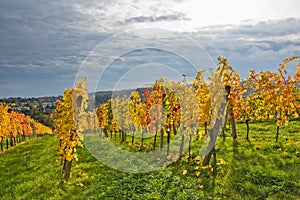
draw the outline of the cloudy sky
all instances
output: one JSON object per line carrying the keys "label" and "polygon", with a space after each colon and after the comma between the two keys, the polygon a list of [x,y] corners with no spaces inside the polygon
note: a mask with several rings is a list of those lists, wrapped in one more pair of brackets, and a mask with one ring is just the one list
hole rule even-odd
{"label": "cloudy sky", "polygon": [[[103,68],[93,76],[97,77],[104,76],[104,80],[111,81],[110,86],[103,82],[96,88],[105,89],[112,88],[115,82],[124,87],[129,81],[133,83],[142,78],[136,74],[148,74],[155,78],[159,75],[178,76],[178,72],[189,72],[188,68],[195,56],[203,53],[191,48],[189,42],[193,41],[203,48],[212,59],[219,55],[226,57],[233,66],[242,76],[246,76],[249,69],[264,70],[275,70],[279,63],[285,58],[300,55],[300,2],[296,0],[249,0],[245,1],[231,0],[222,1],[212,0],[208,1],[190,0],[154,0],[150,1],[134,0],[88,0],[84,1],[74,0],[65,1],[61,0],[46,1],[30,0],[0,0],[0,98],[15,96],[27,97],[36,96],[49,96],[62,94],[65,88],[73,87],[78,71],[85,71],[84,66],[95,49],[103,63],[108,64],[112,67],[104,72]],[[160,50],[160,45],[165,42],[159,38],[169,35],[155,30],[162,29],[174,32],[176,36],[168,36],[168,45],[180,52]],[[135,34],[135,29],[151,33],[151,37],[140,34]],[[147,38],[147,49],[143,50],[144,44],[135,38]],[[125,51],[115,55],[111,52],[120,49]],[[153,49],[150,45],[151,41],[155,44]],[[182,40],[182,35],[189,39]],[[175,65],[178,69],[171,69]],[[124,84],[117,81],[121,79]],[[135,66],[134,70],[129,66]]]}

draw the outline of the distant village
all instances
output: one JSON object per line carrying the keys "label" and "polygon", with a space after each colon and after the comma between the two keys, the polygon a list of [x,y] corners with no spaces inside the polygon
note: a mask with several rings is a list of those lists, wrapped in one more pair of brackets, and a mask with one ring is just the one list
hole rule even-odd
{"label": "distant village", "polygon": [[62,98],[61,96],[53,96],[51,97],[40,97],[34,98],[36,97],[29,98],[13,97],[0,99],[1,102],[4,102],[10,104],[10,111],[16,111],[14,112],[24,113],[25,115],[29,115],[31,118],[52,128],[53,128],[53,123],[55,111],[56,103],[56,101]]}
{"label": "distant village", "polygon": [[6,98],[0,99],[0,101],[5,102],[11,104],[11,110],[16,111],[27,112],[31,110],[38,110],[42,112],[43,113],[52,114],[50,113],[55,113],[55,109],[56,103],[57,100],[61,99],[61,96],[53,96],[51,97],[39,97],[35,98],[35,97],[30,98],[26,98],[16,97]]}
{"label": "distant village", "polygon": [[[35,102],[32,102],[33,106],[33,108],[37,108],[41,107],[44,114],[45,113],[54,113],[55,111],[56,102],[43,102],[41,103],[37,101],[33,101]],[[31,107],[28,102],[23,102],[21,103],[15,105],[17,106],[10,108],[14,111],[30,111]]]}

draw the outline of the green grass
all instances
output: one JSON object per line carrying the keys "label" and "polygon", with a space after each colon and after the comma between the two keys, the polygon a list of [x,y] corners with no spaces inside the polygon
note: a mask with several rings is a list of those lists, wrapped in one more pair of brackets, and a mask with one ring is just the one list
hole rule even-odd
{"label": "green grass", "polygon": [[[230,130],[226,130],[226,138],[219,137],[217,143],[217,177],[212,177],[211,168],[201,169],[201,163],[193,159],[189,160],[186,156],[174,163],[157,171],[141,174],[134,174],[117,171],[106,166],[98,161],[84,148],[77,148],[79,161],[74,161],[70,180],[66,182],[63,181],[57,153],[58,149],[58,142],[55,136],[46,136],[29,140],[0,155],[0,199],[300,199],[300,122],[292,122],[289,126],[280,128],[279,142],[275,143],[276,126],[272,123],[250,124],[250,142],[242,139],[233,142],[230,136]],[[245,138],[245,127],[244,123],[237,123],[238,138]],[[199,143],[194,142],[192,146],[192,158],[198,155]],[[183,170],[187,170],[187,174],[183,175]],[[147,144],[153,140],[146,140]]]}

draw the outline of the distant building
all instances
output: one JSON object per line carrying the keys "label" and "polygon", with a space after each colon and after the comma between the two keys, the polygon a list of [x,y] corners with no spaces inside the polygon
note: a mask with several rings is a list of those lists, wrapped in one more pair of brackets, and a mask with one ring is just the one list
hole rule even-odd
{"label": "distant building", "polygon": [[30,109],[30,107],[28,106],[23,106],[19,107],[12,107],[11,109],[15,111],[29,111]]}
{"label": "distant building", "polygon": [[50,108],[55,107],[55,102],[43,102],[42,105],[43,108]]}

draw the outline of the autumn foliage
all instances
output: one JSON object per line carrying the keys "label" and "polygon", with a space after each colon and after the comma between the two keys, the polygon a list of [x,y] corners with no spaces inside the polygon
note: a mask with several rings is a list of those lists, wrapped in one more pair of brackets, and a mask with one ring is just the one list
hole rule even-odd
{"label": "autumn foliage", "polygon": [[26,137],[36,136],[37,135],[52,134],[52,130],[48,127],[40,123],[21,113],[18,113],[13,111],[9,112],[10,105],[0,102],[0,139],[1,151],[4,151],[3,144],[4,139],[6,142],[6,148],[8,148],[9,144],[9,142],[11,147],[15,146],[17,142],[25,141]]}

